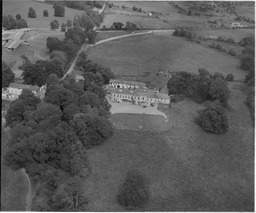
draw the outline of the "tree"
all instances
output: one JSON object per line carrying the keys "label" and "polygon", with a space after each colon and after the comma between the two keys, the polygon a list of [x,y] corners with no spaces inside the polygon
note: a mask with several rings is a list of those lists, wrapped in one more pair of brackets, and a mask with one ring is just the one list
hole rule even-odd
{"label": "tree", "polygon": [[48,10],[44,10],[43,13],[44,16],[47,17],[48,17],[49,13],[48,15]]}
{"label": "tree", "polygon": [[70,105],[68,104],[75,103],[75,105],[78,101],[78,98],[76,94],[73,92],[60,86],[55,86],[55,88],[54,89],[49,91],[45,96],[45,102],[50,103],[55,105],[60,106],[61,110],[63,110],[65,106]]}
{"label": "tree", "polygon": [[199,111],[199,117],[198,122],[201,127],[206,131],[211,132],[218,134],[222,134],[227,132],[229,126],[227,117],[222,107],[219,103],[213,103],[213,104],[209,106],[205,109]]}
{"label": "tree", "polygon": [[63,46],[63,52],[64,50],[67,55],[69,60],[73,57],[74,57],[75,54],[79,48],[79,46],[70,39],[69,39],[66,41],[65,42]]}
{"label": "tree", "polygon": [[16,18],[17,21],[21,20],[22,17],[19,13],[18,15],[17,13]]}
{"label": "tree", "polygon": [[211,100],[217,100],[222,104],[225,106],[229,105],[228,104],[228,100],[230,96],[230,91],[227,86],[226,81],[225,83],[222,79],[216,78],[212,83],[210,87],[209,95]]}
{"label": "tree", "polygon": [[17,22],[17,27],[16,25],[17,29],[24,28],[28,28],[27,21],[25,19],[21,19],[21,20]]}
{"label": "tree", "polygon": [[36,18],[37,16],[34,9],[31,7],[30,6],[28,13],[28,17],[31,18]]}
{"label": "tree", "polygon": [[65,23],[62,23],[61,27],[61,31],[64,32],[65,32],[67,27]]}
{"label": "tree", "polygon": [[227,74],[226,79],[226,81],[233,81],[234,80],[234,76],[231,72],[230,74]]}
{"label": "tree", "polygon": [[129,22],[126,22],[125,27],[128,31],[136,30],[137,29],[137,25],[133,23]]}
{"label": "tree", "polygon": [[53,20],[50,24],[52,30],[58,29],[59,27],[59,22],[57,20]]}
{"label": "tree", "polygon": [[114,22],[113,25],[116,30],[121,30],[124,25],[122,24],[124,23],[118,22]]}
{"label": "tree", "polygon": [[64,66],[68,63],[68,59],[66,53],[62,51],[56,50],[54,50],[54,52],[53,50],[49,56],[49,59],[54,60],[54,59],[58,59],[62,62]]}
{"label": "tree", "polygon": [[3,26],[3,27],[7,29],[7,30],[16,29],[16,21],[13,17],[12,15],[7,15],[9,16],[3,16],[3,22],[2,20]]}
{"label": "tree", "polygon": [[147,184],[145,179],[141,174],[136,171],[129,171],[126,178],[125,182],[121,188],[121,189],[117,197],[117,199],[120,205],[121,205],[128,210],[131,210],[141,208],[145,206],[149,199],[149,192]]}
{"label": "tree", "polygon": [[14,82],[15,75],[12,71],[8,66],[6,63],[7,62],[2,61],[2,88],[4,87],[8,87],[10,83]]}
{"label": "tree", "polygon": [[72,27],[72,21],[71,20],[67,20],[66,26],[68,27]]}
{"label": "tree", "polygon": [[54,11],[54,16],[57,17],[64,17],[65,15],[65,7],[63,5],[56,3],[53,5]]}
{"label": "tree", "polygon": [[191,11],[189,9],[188,15],[191,16]]}
{"label": "tree", "polygon": [[56,37],[48,37],[46,41],[46,46],[50,53],[55,50],[61,50],[62,52],[63,48],[63,43]]}
{"label": "tree", "polygon": [[90,44],[94,44],[96,40],[96,38],[97,32],[93,30],[89,31],[86,35],[87,39],[88,39],[88,43]]}
{"label": "tree", "polygon": [[84,28],[88,31],[93,29],[96,24],[96,21],[92,18],[86,13],[83,13],[80,18],[79,21],[79,25],[83,28]]}

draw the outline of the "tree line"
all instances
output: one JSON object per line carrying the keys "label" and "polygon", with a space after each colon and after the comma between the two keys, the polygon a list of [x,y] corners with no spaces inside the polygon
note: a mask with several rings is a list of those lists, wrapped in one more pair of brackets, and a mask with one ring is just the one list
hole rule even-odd
{"label": "tree line", "polygon": [[8,30],[15,29],[27,28],[28,27],[27,22],[20,14],[17,14],[15,18],[11,15],[3,16],[2,22],[2,26],[6,29]]}

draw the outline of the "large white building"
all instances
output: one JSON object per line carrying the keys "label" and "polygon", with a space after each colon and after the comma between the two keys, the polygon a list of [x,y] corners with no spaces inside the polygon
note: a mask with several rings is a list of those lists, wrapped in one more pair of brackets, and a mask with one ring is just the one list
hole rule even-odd
{"label": "large white building", "polygon": [[45,94],[46,88],[45,86],[40,87],[38,86],[26,85],[18,83],[11,83],[7,89],[5,90],[2,89],[2,99],[10,100],[12,101],[18,99],[19,95],[22,93],[23,89],[27,89],[32,91],[35,95],[36,96],[40,98]]}
{"label": "large white building", "polygon": [[149,106],[150,105],[155,105],[159,103],[168,104],[170,103],[170,98],[168,94],[160,93],[156,90],[150,89],[148,89],[145,84],[146,83],[129,81],[117,80],[110,80],[110,84],[108,88],[108,90],[111,94],[111,101],[116,102],[128,101],[133,103],[137,105]]}

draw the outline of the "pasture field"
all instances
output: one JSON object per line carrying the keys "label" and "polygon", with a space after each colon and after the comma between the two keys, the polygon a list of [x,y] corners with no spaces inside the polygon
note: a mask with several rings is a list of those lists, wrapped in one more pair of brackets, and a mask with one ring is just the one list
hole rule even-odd
{"label": "pasture field", "polygon": [[200,37],[207,36],[220,36],[224,38],[231,38],[236,41],[240,41],[242,38],[252,36],[254,37],[255,33],[253,29],[234,29],[236,30],[230,29],[223,29],[219,30],[207,30],[195,31],[197,36],[202,36]]}
{"label": "pasture field", "polygon": [[124,182],[127,172],[132,169],[137,169],[149,179],[150,199],[146,207],[138,210],[139,211],[254,211],[254,130],[248,109],[244,103],[245,95],[241,90],[241,84],[233,82],[229,85],[231,92],[230,104],[232,108],[227,112],[230,126],[229,132],[224,135],[217,135],[205,132],[193,122],[198,112],[203,106],[188,100],[173,104],[171,110],[166,106],[160,109],[167,114],[170,120],[170,131],[159,134],[139,131],[115,130],[114,136],[100,146],[95,147],[88,152],[92,173],[84,183],[84,190],[89,198],[89,211],[125,211],[117,202],[116,196],[120,187]]}
{"label": "pasture field", "polygon": [[123,5],[132,9],[133,6],[137,7],[142,9],[142,11],[150,12],[152,11],[161,13],[166,14],[173,12],[178,12],[177,9],[173,8],[172,5],[171,5],[166,1],[156,2],[158,1],[113,1],[109,3],[113,3],[114,5],[118,5],[121,10],[122,10],[122,5]]}
{"label": "pasture field", "polygon": [[167,23],[163,22],[163,20],[152,17],[133,16],[124,15],[118,14],[106,14],[103,21],[100,26],[101,27],[106,26],[107,28],[112,26],[114,22],[120,22],[124,24],[124,26],[126,22],[131,22],[137,25],[137,27],[141,28],[150,29],[170,29],[171,25]]}
{"label": "pasture field", "polygon": [[[26,20],[29,28],[39,28],[37,27],[50,29],[50,22],[56,19],[57,20],[59,21],[60,25],[67,22],[67,20],[72,20],[72,22],[74,17],[77,13],[79,15],[83,13],[83,11],[78,10],[65,7],[65,16],[63,17],[55,17],[54,14],[54,10],[52,5],[47,4],[30,0],[18,0],[20,1],[12,0],[3,0],[3,15],[7,15],[11,14],[15,17],[18,13]],[[29,7],[32,7],[35,11],[37,15],[37,18],[28,18],[28,13]],[[49,16],[44,18],[43,13],[44,10],[48,10]]]}
{"label": "pasture field", "polygon": [[6,152],[8,140],[10,136],[9,136],[7,131],[2,128],[1,131],[1,149],[2,147],[1,156],[1,211],[25,211],[26,201],[27,190],[28,184],[26,178],[22,173],[19,169],[19,171],[14,171],[7,167],[3,165],[3,157]]}
{"label": "pasture field", "polygon": [[114,74],[123,78],[134,78],[139,77],[143,78],[143,76],[147,72],[154,76],[159,70],[166,71],[164,70],[175,71],[187,71],[197,73],[198,68],[206,68],[212,73],[219,72],[226,76],[229,73],[233,73],[235,80],[244,80],[245,73],[239,67],[239,60],[233,57],[191,42],[185,41],[184,39],[175,37],[170,35],[161,35],[146,35],[129,38],[124,38],[119,40],[111,41],[95,47],[90,48],[88,54],[88,58],[101,64],[110,67]]}

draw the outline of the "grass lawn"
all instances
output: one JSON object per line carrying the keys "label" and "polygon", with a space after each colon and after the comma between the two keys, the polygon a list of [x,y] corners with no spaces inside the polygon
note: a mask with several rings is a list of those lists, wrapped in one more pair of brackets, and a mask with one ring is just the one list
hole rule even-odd
{"label": "grass lawn", "polygon": [[127,172],[132,169],[136,169],[146,175],[149,180],[150,190],[150,200],[146,207],[139,211],[253,211],[254,205],[254,133],[249,112],[243,102],[245,97],[238,83],[231,83],[229,86],[232,92],[230,102],[232,108],[228,113],[230,128],[228,133],[224,135],[216,135],[205,132],[198,126],[193,121],[202,106],[188,100],[173,104],[171,109],[163,106],[162,110],[170,117],[170,131],[159,134],[146,132],[122,130],[115,130],[114,136],[103,144],[88,151],[89,160],[92,168],[92,173],[84,184],[84,190],[89,198],[89,211],[126,211],[116,202],[116,196],[120,185],[124,182]]}
{"label": "grass lawn", "polygon": [[[3,3],[3,15],[7,15],[11,14],[15,17],[18,13],[26,20],[29,28],[39,28],[37,27],[50,29],[50,22],[54,20],[55,19],[59,21],[60,25],[68,20],[73,20],[74,16],[77,14],[81,15],[84,12],[80,10],[77,10],[65,7],[65,17],[54,17],[54,10],[52,5],[47,4],[38,2],[31,0],[21,0],[17,1],[13,0],[4,0]],[[28,13],[29,7],[32,7],[35,11],[37,15],[37,18],[28,18]],[[44,10],[48,10],[49,16],[44,18],[43,13]]]}
{"label": "grass lawn", "polygon": [[231,56],[223,54],[195,43],[185,41],[181,38],[174,37],[170,35],[145,35],[129,38],[125,38],[118,40],[108,42],[90,49],[87,56],[92,60],[111,68],[115,75],[125,77],[136,77],[145,75],[146,71],[154,75],[160,70],[165,71],[167,70],[172,71],[187,71],[197,73],[198,68],[202,67],[207,69],[212,73],[219,72],[225,75],[229,73],[233,73],[236,80],[244,80],[245,73],[239,67],[239,60]]}
{"label": "grass lawn", "polygon": [[27,190],[28,184],[26,178],[19,169],[19,171],[14,171],[7,167],[3,165],[3,157],[6,151],[7,147],[8,140],[10,136],[8,135],[9,133],[2,129],[1,132],[2,133],[1,140],[1,145],[2,149],[1,156],[1,189],[1,211],[25,211],[26,202]]}
{"label": "grass lawn", "polygon": [[[138,114],[129,114],[119,113],[117,114],[112,114],[110,118],[112,122],[117,129],[141,131],[156,132],[167,131],[169,128],[169,123],[165,121],[164,117],[161,115]],[[142,129],[138,128],[142,125]]]}

